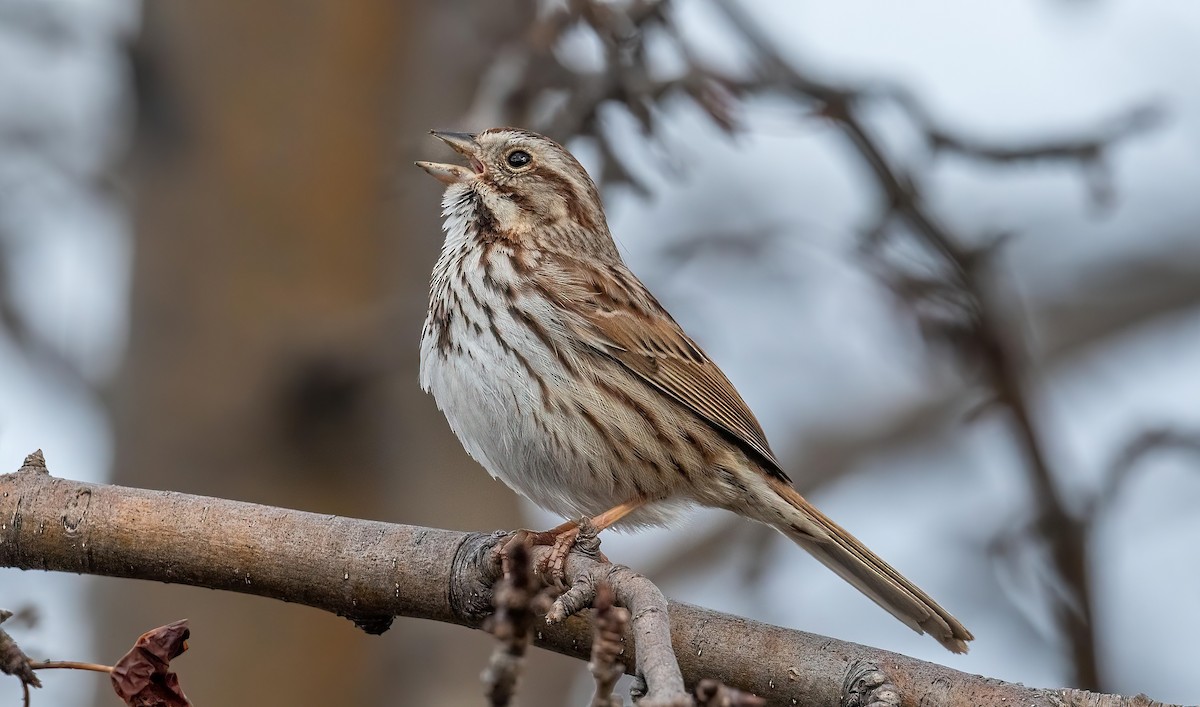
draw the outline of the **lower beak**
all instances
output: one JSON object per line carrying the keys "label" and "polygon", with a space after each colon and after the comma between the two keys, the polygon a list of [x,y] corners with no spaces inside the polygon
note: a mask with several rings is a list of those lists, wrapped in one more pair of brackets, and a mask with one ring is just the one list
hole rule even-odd
{"label": "lower beak", "polygon": [[457,152],[467,157],[471,163],[471,168],[450,164],[419,161],[415,164],[440,181],[448,185],[460,183],[476,177],[484,173],[484,166],[477,157],[480,147],[473,134],[430,130],[431,134],[444,142]]}
{"label": "lower beak", "polygon": [[459,165],[439,163],[424,161],[415,161],[416,165],[444,184],[449,185],[460,183],[476,177],[477,173],[473,170]]}

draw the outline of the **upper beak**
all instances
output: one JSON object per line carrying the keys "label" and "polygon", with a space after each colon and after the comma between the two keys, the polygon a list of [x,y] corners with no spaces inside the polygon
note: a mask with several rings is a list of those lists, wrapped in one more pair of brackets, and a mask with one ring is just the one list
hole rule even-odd
{"label": "upper beak", "polygon": [[430,134],[444,142],[457,152],[469,157],[473,157],[478,153],[480,146],[473,134],[467,133],[451,132],[431,130]]}
{"label": "upper beak", "polygon": [[464,167],[459,165],[419,161],[414,163],[440,181],[448,185],[459,183],[475,178],[485,172],[485,167],[477,156],[480,150],[480,146],[472,134],[431,130],[431,134],[444,142],[457,152],[465,156],[470,160],[471,168]]}

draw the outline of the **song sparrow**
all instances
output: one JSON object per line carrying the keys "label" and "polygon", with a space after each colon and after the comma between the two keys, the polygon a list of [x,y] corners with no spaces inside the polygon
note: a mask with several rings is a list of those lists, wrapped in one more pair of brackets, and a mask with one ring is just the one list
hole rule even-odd
{"label": "song sparrow", "polygon": [[[421,340],[421,386],[432,395],[466,450],[495,477],[544,508],[568,518],[591,517],[596,528],[662,525],[692,504],[722,508],[776,528],[915,631],[929,633],[952,652],[965,652],[972,634],[927,595],[794,491],[752,413],[722,372],[687,335],[624,264],[610,235],[597,189],[579,162],[560,145],[541,135],[513,128],[493,128],[477,134],[432,132],[468,160],[470,166],[422,162],[416,164],[447,185],[442,202],[446,239],[432,275],[429,309]],[[569,521],[544,535],[571,540],[578,524]]]}

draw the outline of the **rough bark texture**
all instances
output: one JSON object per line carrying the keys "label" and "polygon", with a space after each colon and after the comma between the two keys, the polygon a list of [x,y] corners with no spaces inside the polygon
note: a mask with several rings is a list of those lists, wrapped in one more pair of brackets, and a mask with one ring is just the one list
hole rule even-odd
{"label": "rough bark texture", "polygon": [[[0,566],[93,574],[186,584],[262,596],[306,605],[347,617],[369,632],[383,632],[396,615],[424,618],[478,628],[489,610],[488,594],[498,571],[493,552],[497,536],[357,520],[179,493],[80,483],[48,476],[40,454],[31,455],[20,472],[0,476]],[[674,602],[669,606],[672,643],[688,687],[707,677],[766,698],[770,705],[838,706],[887,703],[894,695],[903,705],[944,706],[1021,705],[1031,707],[1158,705],[1143,697],[1104,696],[1070,690],[1038,690],[968,674],[877,649],[764,624]],[[593,641],[590,623],[577,615],[559,624],[539,628],[534,637],[537,645],[584,660]],[[572,553],[565,569],[572,580],[601,572],[625,603],[654,602],[640,592],[658,591],[639,577],[623,578],[583,554]],[[631,650],[621,657],[627,668],[647,663]],[[323,645],[308,645],[308,661],[333,649]],[[200,646],[207,627],[195,624],[195,646]],[[260,628],[249,623],[236,632],[250,635]],[[478,670],[461,664],[465,676]],[[548,548],[536,548],[534,562]]]}

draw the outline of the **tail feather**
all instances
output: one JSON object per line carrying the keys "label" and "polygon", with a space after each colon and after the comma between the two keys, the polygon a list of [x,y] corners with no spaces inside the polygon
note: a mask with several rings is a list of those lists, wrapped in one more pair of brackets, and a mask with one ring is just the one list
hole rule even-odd
{"label": "tail feather", "polygon": [[785,507],[772,510],[782,511],[785,520],[782,524],[776,516],[764,515],[763,520],[774,526],[821,562],[901,621],[919,633],[928,633],[953,653],[966,653],[973,636],[962,624],[924,592],[868,549],[859,541],[811,505],[789,485],[774,479],[769,480]]}

